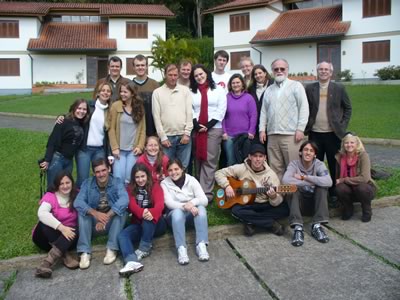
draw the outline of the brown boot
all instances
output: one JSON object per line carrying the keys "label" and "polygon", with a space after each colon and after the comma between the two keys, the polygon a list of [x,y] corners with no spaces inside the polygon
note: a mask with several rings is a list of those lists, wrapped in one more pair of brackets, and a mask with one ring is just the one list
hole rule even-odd
{"label": "brown boot", "polygon": [[49,251],[47,256],[42,262],[40,266],[36,269],[35,276],[43,278],[47,278],[51,277],[52,273],[52,269],[59,259],[62,257],[62,253],[57,247],[53,246],[51,250]]}
{"label": "brown boot", "polygon": [[371,220],[372,212],[371,204],[371,200],[365,199],[363,199],[362,203],[361,201],[362,211],[362,219],[361,217],[362,222],[368,222]]}
{"label": "brown boot", "polygon": [[76,258],[75,256],[68,252],[66,252],[63,257],[63,262],[64,266],[65,266],[70,269],[77,269],[79,266],[79,262]]}

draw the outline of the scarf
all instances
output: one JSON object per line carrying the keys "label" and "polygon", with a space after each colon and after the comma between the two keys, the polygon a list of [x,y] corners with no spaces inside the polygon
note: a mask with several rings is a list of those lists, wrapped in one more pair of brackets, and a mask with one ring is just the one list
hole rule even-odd
{"label": "scarf", "polygon": [[341,156],[340,167],[340,178],[351,177],[357,177],[356,166],[358,159],[358,155],[356,155],[353,157],[352,158],[347,155],[343,155]]}
{"label": "scarf", "polygon": [[[208,99],[207,92],[209,87],[207,81],[203,84],[199,84],[198,88],[201,94],[201,101],[199,118],[198,123],[202,125],[206,125],[208,122]],[[208,137],[207,131],[205,132],[197,132],[196,135],[196,158],[201,161],[203,161],[207,160],[207,135]]]}
{"label": "scarf", "polygon": [[140,208],[150,208],[152,207],[151,202],[151,200],[145,188],[141,187],[139,187],[138,190],[136,197],[136,199],[137,203]]}

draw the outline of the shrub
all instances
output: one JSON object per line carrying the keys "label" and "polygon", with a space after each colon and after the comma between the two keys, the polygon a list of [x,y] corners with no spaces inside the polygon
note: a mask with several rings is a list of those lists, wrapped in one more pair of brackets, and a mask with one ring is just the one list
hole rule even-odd
{"label": "shrub", "polygon": [[338,78],[339,78],[344,81],[351,81],[353,76],[353,73],[348,69],[342,71],[337,73]]}
{"label": "shrub", "polygon": [[400,66],[396,66],[392,65],[391,66],[385,67],[377,70],[375,74],[374,72],[374,76],[378,76],[380,80],[393,80],[400,79]]}
{"label": "shrub", "polygon": [[207,69],[211,71],[212,71],[214,67],[214,63],[213,58],[214,53],[213,38],[207,37],[203,37],[205,38],[197,39],[189,39],[188,42],[189,43],[200,50],[200,56],[198,60],[198,62],[204,64]]}

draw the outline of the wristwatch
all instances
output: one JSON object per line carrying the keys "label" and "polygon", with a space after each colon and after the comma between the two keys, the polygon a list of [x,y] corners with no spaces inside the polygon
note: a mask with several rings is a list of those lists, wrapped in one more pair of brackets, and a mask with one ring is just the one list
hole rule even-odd
{"label": "wristwatch", "polygon": [[303,174],[300,175],[302,181],[304,181],[305,177],[305,175]]}

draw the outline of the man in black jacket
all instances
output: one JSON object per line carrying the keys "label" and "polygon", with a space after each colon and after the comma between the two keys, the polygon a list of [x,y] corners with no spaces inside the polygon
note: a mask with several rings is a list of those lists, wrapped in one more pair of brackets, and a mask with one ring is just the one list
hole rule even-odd
{"label": "man in black jacket", "polygon": [[[330,174],[334,184],[335,182],[336,164],[334,156],[340,148],[341,140],[345,133],[351,116],[352,109],[350,100],[343,85],[331,81],[331,77],[333,73],[333,67],[331,63],[326,62],[322,62],[317,65],[318,82],[311,84],[306,87],[306,92],[309,104],[310,113],[308,123],[306,127],[305,133],[309,135],[309,139],[313,141],[318,145],[319,151],[316,157],[323,162],[326,153]],[[330,199],[330,205],[336,206],[335,184],[329,189]]]}

